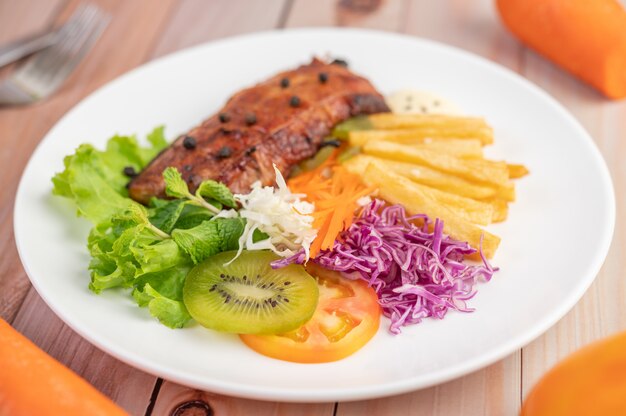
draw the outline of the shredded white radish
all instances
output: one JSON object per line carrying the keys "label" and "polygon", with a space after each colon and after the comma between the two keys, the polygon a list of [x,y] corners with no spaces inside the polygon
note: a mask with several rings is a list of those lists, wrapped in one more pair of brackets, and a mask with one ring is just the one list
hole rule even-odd
{"label": "shredded white radish", "polygon": [[[314,205],[301,199],[305,195],[291,193],[281,173],[274,164],[278,189],[270,186],[262,186],[259,182],[255,182],[250,193],[246,194],[234,194],[235,199],[242,205],[238,213],[241,217],[246,219],[246,224],[242,235],[239,240],[239,246],[237,254],[231,261],[235,260],[243,250],[259,250],[268,249],[282,257],[292,256],[302,248],[308,261],[310,246],[317,234],[317,230],[312,227],[313,218],[310,214],[314,212]],[[253,242],[253,235],[257,229],[270,237],[261,241]],[[224,211],[223,216],[238,215],[234,210]]]}

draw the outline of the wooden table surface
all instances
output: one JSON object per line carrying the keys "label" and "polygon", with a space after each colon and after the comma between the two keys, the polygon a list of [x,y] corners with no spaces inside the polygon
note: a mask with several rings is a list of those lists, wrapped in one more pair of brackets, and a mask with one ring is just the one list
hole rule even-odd
{"label": "wooden table surface", "polygon": [[[112,15],[112,20],[100,41],[59,92],[44,102],[20,108],[0,108],[0,243],[0,316],[50,354],[82,376],[133,415],[169,415],[179,408],[177,415],[220,415],[425,415],[513,415],[519,412],[521,401],[539,378],[556,362],[583,345],[626,328],[626,227],[623,215],[626,209],[626,112],[626,101],[612,102],[523,47],[508,34],[498,20],[491,0],[94,0]],[[457,46],[497,62],[519,73],[546,90],[570,110],[591,134],[607,161],[617,194],[617,224],[613,243],[606,261],[595,282],[582,299],[558,324],[532,343],[491,366],[445,384],[400,396],[362,402],[311,404],[288,404],[238,399],[195,390],[161,379],[128,366],[97,349],[70,329],[54,315],[31,286],[17,255],[12,231],[14,198],[21,173],[33,149],[60,117],[92,91],[127,71],[160,56],[203,42],[254,31],[304,26],[351,26],[401,32]],[[79,0],[0,0],[0,44],[49,26],[65,19],[78,4]],[[594,218],[581,218],[581,226],[593,226]]]}

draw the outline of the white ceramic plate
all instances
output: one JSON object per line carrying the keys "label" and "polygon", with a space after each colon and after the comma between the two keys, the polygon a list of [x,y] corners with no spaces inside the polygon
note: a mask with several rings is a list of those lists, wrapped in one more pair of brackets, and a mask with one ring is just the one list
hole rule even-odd
{"label": "white ceramic plate", "polygon": [[[129,364],[159,376],[194,387],[236,396],[282,401],[326,401],[363,399],[401,393],[449,380],[485,366],[522,347],[551,326],[575,304],[594,279],[606,255],[614,226],[614,197],[609,173],[593,141],[570,114],[544,92],[510,71],[471,54],[439,44],[405,36],[359,30],[315,29],[259,33],[202,45],[147,64],[106,85],[76,106],[51,130],[34,153],[24,173],[17,196],[15,208],[15,234],[20,255],[30,279],[44,300],[69,326],[98,347]],[[282,362],[261,356],[245,347],[236,336],[217,333],[197,326],[175,331],[162,326],[123,292],[112,290],[98,296],[88,292],[88,255],[85,244],[89,223],[74,217],[74,209],[65,201],[51,195],[51,176],[62,169],[62,159],[83,141],[102,146],[113,133],[146,133],[158,124],[166,124],[169,138],[183,132],[218,110],[232,93],[278,72],[308,61],[312,55],[345,57],[353,70],[369,78],[384,94],[407,86],[436,93],[458,104],[466,113],[484,116],[495,128],[496,144],[488,149],[489,156],[526,164],[532,173],[518,182],[518,201],[511,206],[508,221],[488,228],[503,239],[493,263],[502,269],[489,284],[480,284],[478,294],[470,303],[477,311],[470,314],[451,312],[443,321],[431,320],[405,330],[399,337],[387,334],[387,320],[372,341],[354,355],[336,363],[309,365]]]}

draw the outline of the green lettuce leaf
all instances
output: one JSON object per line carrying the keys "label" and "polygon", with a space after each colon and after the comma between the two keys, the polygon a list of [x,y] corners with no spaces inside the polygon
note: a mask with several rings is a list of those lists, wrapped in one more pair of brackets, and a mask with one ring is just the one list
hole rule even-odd
{"label": "green lettuce leaf", "polygon": [[143,273],[149,273],[171,268],[181,264],[189,263],[189,258],[183,250],[181,250],[175,241],[171,239],[166,239],[150,245],[138,244],[129,247],[132,254],[139,265]]}
{"label": "green lettuce leaf", "polygon": [[150,134],[149,139],[151,146],[141,148],[133,136],[115,136],[110,139],[104,151],[99,151],[90,145],[84,144],[78,147],[73,155],[67,156],[64,160],[65,169],[53,177],[53,194],[73,199],[77,207],[78,215],[83,216],[95,224],[101,223],[109,219],[116,213],[129,207],[133,202],[128,197],[126,186],[129,179],[123,172],[124,167],[131,166],[138,170],[142,169],[156,154],[167,145],[163,137],[163,128],[159,127]]}
{"label": "green lettuce leaf", "polygon": [[107,168],[101,154],[90,145],[81,145],[73,156],[65,159],[66,170],[53,179],[55,187],[53,192],[59,195],[66,196],[73,199],[77,207],[78,214],[85,217],[94,223],[99,223],[106,220],[117,212],[130,206],[133,202],[122,194],[116,185],[119,181],[114,172]]}
{"label": "green lettuce leaf", "polygon": [[191,318],[183,302],[162,295],[149,284],[146,283],[142,291],[137,290],[133,292],[133,296],[140,306],[147,306],[150,314],[158,319],[163,324],[171,328],[182,328]]}
{"label": "green lettuce leaf", "polygon": [[137,278],[135,288],[132,293],[139,306],[143,307],[147,306],[150,313],[166,326],[173,328],[181,328],[191,318],[183,302],[183,287],[187,275],[193,264],[188,260],[168,269],[164,269],[145,274]]}
{"label": "green lettuce leaf", "polygon": [[99,150],[90,145],[81,145],[74,153],[64,159],[65,169],[53,177],[53,194],[71,199],[75,204],[79,215],[85,217],[94,224],[86,243],[92,259],[89,264],[90,278],[89,288],[96,293],[115,287],[132,289],[132,295],[140,307],[147,307],[150,313],[166,326],[173,328],[182,327],[191,318],[183,302],[182,291],[187,274],[195,264],[219,252],[236,249],[245,224],[242,218],[213,218],[223,206],[236,207],[232,193],[222,184],[212,181],[204,182],[193,196],[176,168],[168,168],[164,172],[168,195],[177,199],[165,200],[154,198],[148,208],[130,199],[126,187],[129,179],[122,171],[129,166],[138,171],[144,168],[157,153],[167,146],[161,126],[148,135],[149,146],[141,147],[133,136],[114,136],[108,142],[105,150]]}

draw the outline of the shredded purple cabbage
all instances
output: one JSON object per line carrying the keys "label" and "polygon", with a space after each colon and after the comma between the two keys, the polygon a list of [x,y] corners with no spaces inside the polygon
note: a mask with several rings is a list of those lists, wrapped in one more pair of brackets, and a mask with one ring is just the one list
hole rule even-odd
{"label": "shredded purple cabbage", "polygon": [[[477,252],[466,242],[457,241],[443,234],[443,221],[436,219],[431,233],[428,226],[433,223],[425,214],[407,217],[404,207],[400,205],[386,206],[383,200],[375,200],[363,208],[359,216],[335,243],[333,249],[321,252],[313,261],[328,269],[339,271],[347,278],[365,280],[377,293],[384,315],[391,318],[390,333],[399,334],[402,326],[416,324],[428,317],[442,319],[450,308],[464,312],[473,312],[465,303],[476,294],[475,284],[481,276],[487,282],[498,269],[491,266],[480,251],[482,264],[468,264],[464,262],[465,256]],[[294,263],[301,264],[306,260],[302,251],[293,256],[273,262],[272,267],[279,268]],[[424,223],[418,226],[416,222]]]}

